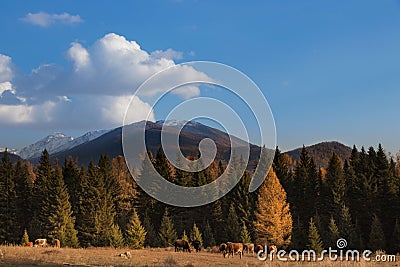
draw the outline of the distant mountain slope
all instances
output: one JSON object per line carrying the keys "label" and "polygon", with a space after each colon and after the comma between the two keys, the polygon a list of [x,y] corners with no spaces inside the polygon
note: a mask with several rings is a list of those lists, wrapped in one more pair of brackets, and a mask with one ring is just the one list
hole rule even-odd
{"label": "distant mountain slope", "polygon": [[[66,157],[71,156],[78,159],[79,163],[86,165],[92,160],[97,162],[101,154],[107,154],[111,158],[122,154],[122,128],[120,127],[107,133],[92,141],[80,145],[68,150],[53,154],[51,158],[57,158],[62,162]],[[218,151],[216,157],[217,160],[228,160],[230,155],[230,139],[228,134],[217,129],[215,129],[199,123],[188,123],[181,131],[179,140],[181,149],[184,156],[191,156],[199,154],[198,147],[199,142],[205,138],[209,138],[215,141]],[[155,154],[161,145],[161,135],[162,125],[158,123],[147,122],[146,127],[146,144],[148,150]],[[129,126],[129,130],[132,134],[133,138],[140,138],[139,135],[142,132],[145,122],[138,122]],[[250,161],[249,168],[253,167],[260,152],[260,147],[254,145],[250,145]],[[167,134],[177,131],[177,125],[169,124],[166,129]],[[242,140],[233,136],[233,141],[238,146],[246,143]],[[138,157],[140,155],[134,155]]]}
{"label": "distant mountain slope", "polygon": [[34,159],[39,157],[45,148],[51,154],[58,153],[58,152],[67,150],[79,145],[93,140],[109,131],[110,130],[98,130],[94,131],[88,132],[78,138],[74,138],[66,135],[62,133],[56,133],[48,136],[32,144],[17,151],[15,153],[24,159]]}
{"label": "distant mountain slope", "polygon": [[[17,160],[21,160],[21,156],[20,158],[19,156],[12,153],[9,153],[9,155],[11,162],[14,162],[12,163],[19,161]],[[4,154],[4,152],[0,152],[0,160],[3,158]]]}
{"label": "distant mountain slope", "polygon": [[[307,150],[310,156],[314,158],[317,167],[322,167],[327,168],[330,159],[333,153],[334,152],[343,162],[350,157],[352,149],[347,146],[335,141],[330,142],[324,142],[309,146],[306,147]],[[286,152],[294,161],[298,161],[302,150],[302,148],[299,148]]]}

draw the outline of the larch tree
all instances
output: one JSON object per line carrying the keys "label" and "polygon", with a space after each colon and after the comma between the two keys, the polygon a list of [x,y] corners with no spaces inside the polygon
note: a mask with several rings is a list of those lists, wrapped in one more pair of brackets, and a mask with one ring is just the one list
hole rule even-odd
{"label": "larch tree", "polygon": [[265,180],[259,189],[257,205],[255,216],[256,220],[254,221],[255,237],[258,244],[273,244],[280,248],[285,248],[289,246],[291,242],[292,224],[292,218],[289,205],[286,198],[286,193],[272,168],[270,170]]}
{"label": "larch tree", "polygon": [[199,229],[196,224],[195,222],[190,233],[190,241],[200,241],[200,244],[202,247],[203,241],[202,235]]}
{"label": "larch tree", "polygon": [[328,227],[327,243],[325,244],[329,247],[333,247],[332,248],[336,246],[336,243],[340,236],[339,228],[338,228],[334,219],[333,216],[331,216]]}
{"label": "larch tree", "polygon": [[240,234],[242,244],[243,243],[251,243],[251,237],[249,232],[248,231],[245,223],[243,223]]}

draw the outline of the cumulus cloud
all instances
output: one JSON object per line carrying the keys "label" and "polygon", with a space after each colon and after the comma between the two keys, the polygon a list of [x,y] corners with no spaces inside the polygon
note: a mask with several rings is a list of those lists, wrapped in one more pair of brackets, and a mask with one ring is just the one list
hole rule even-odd
{"label": "cumulus cloud", "polygon": [[[132,101],[136,111],[135,115],[130,117],[131,122],[143,120],[150,114],[149,120],[154,120],[155,116],[150,106],[143,99],[155,96],[177,84],[193,80],[211,80],[211,78],[189,66],[178,66],[173,60],[183,55],[171,49],[148,52],[141,48],[137,42],[111,32],[87,47],[74,41],[65,54],[71,65],[66,67],[55,64],[42,64],[27,74],[19,72],[17,76],[13,70],[11,57],[0,55],[0,126],[9,125],[18,125],[36,127],[49,127],[63,129],[81,129],[108,128],[120,126],[132,94],[145,80],[156,73],[169,67],[176,66],[171,74],[157,81],[141,95],[136,96]],[[189,98],[200,94],[200,89],[193,84],[175,89],[172,93],[182,98]]]}
{"label": "cumulus cloud", "polygon": [[28,13],[25,17],[21,18],[21,20],[31,24],[43,27],[47,27],[53,24],[57,24],[58,23],[70,25],[81,23],[83,22],[83,19],[78,15],[72,15],[68,13],[65,12],[61,14],[49,14],[44,12],[41,12],[37,13]]}

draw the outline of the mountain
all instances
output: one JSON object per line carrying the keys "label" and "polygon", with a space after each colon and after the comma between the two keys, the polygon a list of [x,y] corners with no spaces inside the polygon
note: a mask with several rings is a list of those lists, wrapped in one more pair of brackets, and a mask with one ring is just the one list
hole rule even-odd
{"label": "mountain", "polygon": [[98,130],[96,131],[88,132],[81,136],[75,139],[62,133],[56,133],[48,136],[32,144],[17,151],[15,153],[24,159],[34,159],[40,157],[41,153],[46,148],[49,154],[53,154],[70,149],[81,144],[91,141],[104,134],[110,130]]}
{"label": "mountain", "polygon": [[[229,160],[231,151],[230,146],[230,136],[226,133],[217,129],[195,122],[171,121],[160,121],[156,123],[142,121],[126,126],[131,139],[139,138],[145,126],[145,135],[147,148],[154,156],[161,145],[161,131],[164,125],[164,130],[167,135],[177,134],[180,126],[185,125],[179,135],[179,142],[181,150],[184,156],[196,156],[199,154],[198,147],[200,141],[205,138],[213,139],[217,147],[217,152],[216,159],[225,161]],[[88,165],[91,160],[97,162],[101,154],[106,154],[111,158],[118,156],[123,154],[122,147],[122,126],[103,135],[96,139],[72,148],[68,150],[53,154],[51,158],[57,158],[62,162],[66,157],[71,156],[78,159],[80,164]],[[250,144],[250,161],[249,168],[253,168],[260,152],[260,147],[255,145]],[[246,142],[236,137],[232,137],[235,149],[235,154],[240,155],[243,148]],[[138,157],[141,155],[133,155],[133,157]]]}
{"label": "mountain", "polygon": [[[9,153],[9,157],[11,161],[12,162],[14,163],[18,161],[18,160],[22,160],[19,156],[12,153]],[[0,160],[2,159],[4,155],[4,151],[0,152]]]}
{"label": "mountain", "polygon": [[[306,147],[307,151],[310,156],[314,158],[315,163],[318,168],[321,167],[327,168],[330,158],[334,152],[342,161],[342,163],[349,158],[351,154],[352,148],[335,141],[330,142],[324,142],[309,146]],[[293,160],[294,162],[299,160],[302,148],[299,148],[286,152]]]}

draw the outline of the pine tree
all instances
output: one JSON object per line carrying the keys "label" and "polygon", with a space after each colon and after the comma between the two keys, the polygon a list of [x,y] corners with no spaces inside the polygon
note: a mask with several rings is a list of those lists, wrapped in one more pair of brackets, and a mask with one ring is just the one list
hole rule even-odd
{"label": "pine tree", "polygon": [[396,220],[396,221],[392,235],[390,242],[390,248],[388,252],[391,253],[396,254],[400,252],[400,225],[398,220]]}
{"label": "pine tree", "polygon": [[317,228],[314,223],[313,218],[311,218],[309,224],[308,244],[308,248],[311,250],[314,250],[317,254],[318,255],[322,252],[323,248],[323,243],[321,239]]}
{"label": "pine tree", "polygon": [[326,177],[327,183],[331,191],[331,198],[328,203],[332,203],[330,210],[330,214],[336,214],[335,210],[336,211],[340,210],[340,209],[344,203],[345,189],[345,182],[343,172],[339,158],[334,152],[331,158],[327,171],[327,175]]}
{"label": "pine tree", "polygon": [[174,228],[174,225],[169,215],[168,209],[166,207],[161,223],[161,225],[159,233],[160,245],[162,247],[167,247],[171,245],[175,241],[177,236],[176,231]]}
{"label": "pine tree", "polygon": [[371,227],[371,231],[369,237],[369,249],[373,251],[383,250],[385,247],[385,238],[381,223],[378,217],[374,214]]}
{"label": "pine tree", "polygon": [[328,234],[327,243],[328,247],[332,247],[332,248],[336,247],[336,243],[339,238],[340,232],[332,215],[328,226]]}
{"label": "pine tree", "polygon": [[240,242],[240,224],[239,219],[236,213],[235,207],[234,207],[233,203],[230,205],[229,212],[226,223],[226,236],[233,242]]}
{"label": "pine tree", "polygon": [[244,243],[251,243],[251,237],[248,231],[245,223],[243,223],[241,230],[240,237],[241,235],[241,242]]}
{"label": "pine tree", "polygon": [[148,246],[152,247],[156,247],[158,239],[152,223],[147,211],[146,211],[144,216],[143,225],[144,228],[147,234],[144,245],[147,247]]}
{"label": "pine tree", "polygon": [[201,233],[196,224],[195,222],[193,226],[193,227],[190,233],[190,241],[200,241],[200,246],[202,246],[203,242],[202,234]]}
{"label": "pine tree", "polygon": [[22,246],[26,245],[29,241],[29,236],[27,231],[25,228],[24,233],[21,240],[21,244]]}
{"label": "pine tree", "polygon": [[116,248],[120,248],[124,247],[124,240],[122,232],[118,224],[113,224],[110,232],[109,241],[111,247]]}
{"label": "pine tree", "polygon": [[355,243],[355,229],[351,216],[349,209],[346,205],[343,204],[341,210],[339,221],[339,227],[341,238],[342,238],[346,239],[349,245],[349,247],[354,247]]}
{"label": "pine tree", "polygon": [[204,228],[204,247],[206,248],[211,247],[216,245],[215,239],[210,225],[208,219],[207,221]]}
{"label": "pine tree", "polygon": [[27,162],[18,161],[15,167],[15,190],[17,198],[16,199],[16,213],[17,219],[18,233],[20,233],[25,229],[29,229],[32,219],[32,198],[33,188],[34,174],[29,172],[28,166],[32,166]]}
{"label": "pine tree", "polygon": [[17,243],[19,238],[19,232],[17,235],[17,231],[19,230],[17,223],[16,208],[16,202],[17,198],[15,189],[14,178],[14,169],[10,160],[7,150],[3,153],[3,157],[0,162],[0,243]]}
{"label": "pine tree", "polygon": [[189,241],[189,239],[187,235],[185,230],[184,230],[181,238],[182,240]]}
{"label": "pine tree", "polygon": [[142,249],[144,246],[146,235],[147,234],[145,229],[142,225],[138,215],[136,211],[136,209],[134,209],[134,211],[129,223],[129,225],[127,228],[126,237],[126,241],[128,246],[133,249]]}
{"label": "pine tree", "polygon": [[73,157],[69,157],[65,160],[63,168],[63,175],[70,199],[71,204],[74,214],[78,214],[78,210],[79,198],[78,191],[80,176],[80,171],[76,164],[72,158]]}
{"label": "pine tree", "polygon": [[35,182],[34,183],[32,204],[33,212],[33,218],[30,224],[30,234],[33,239],[40,238],[46,230],[42,227],[47,224],[48,217],[46,215],[42,216],[43,204],[45,200],[44,198],[48,195],[50,179],[52,178],[53,168],[51,164],[49,154],[46,149],[42,153],[39,161],[39,165],[37,169]]}
{"label": "pine tree", "polygon": [[289,205],[286,200],[286,194],[273,170],[271,169],[259,190],[258,195],[257,207],[255,215],[256,219],[254,223],[255,232],[255,236],[258,244],[274,244],[280,248],[285,248],[289,246],[291,241],[292,225],[292,217],[290,211]]}
{"label": "pine tree", "polygon": [[60,167],[56,166],[53,176],[49,184],[48,191],[48,195],[45,197],[42,208],[41,216],[46,217],[46,224],[44,225],[47,235],[52,239],[59,239],[62,246],[69,247],[78,247],[79,245],[77,236],[77,232],[74,225],[75,221],[75,217],[73,217],[71,205],[69,201],[69,195],[62,176],[62,171]]}

